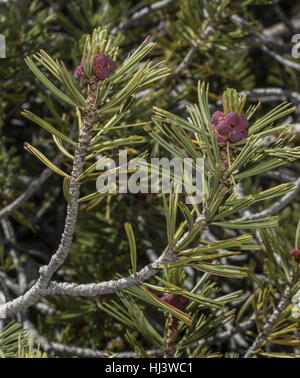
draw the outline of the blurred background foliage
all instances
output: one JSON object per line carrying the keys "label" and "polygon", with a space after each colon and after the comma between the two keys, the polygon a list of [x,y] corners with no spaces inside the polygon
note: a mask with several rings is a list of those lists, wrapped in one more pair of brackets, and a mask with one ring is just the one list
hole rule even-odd
{"label": "blurred background foliage", "polygon": [[[47,91],[34,77],[24,62],[25,57],[43,48],[53,57],[63,59],[70,72],[80,63],[83,37],[97,26],[105,27],[120,38],[120,56],[124,58],[148,36],[158,44],[151,54],[153,61],[164,60],[171,69],[171,75],[137,94],[133,107],[122,122],[127,123],[145,122],[149,120],[154,106],[166,109],[182,117],[186,116],[185,104],[197,102],[197,80],[206,80],[210,85],[209,99],[214,111],[224,89],[232,86],[239,91],[260,88],[277,87],[296,92],[300,91],[300,72],[281,63],[260,49],[263,42],[256,37],[264,30],[278,43],[269,45],[281,55],[291,60],[291,38],[297,29],[290,20],[300,19],[300,4],[292,0],[273,1],[257,0],[220,1],[190,0],[144,0],[140,1],[104,0],[9,0],[0,4],[0,33],[6,37],[7,57],[0,60],[0,208],[14,201],[42,171],[43,167],[23,148],[24,142],[29,141],[53,160],[57,154],[54,143],[44,131],[20,115],[21,109],[27,109],[52,123],[59,122],[70,137],[74,131],[75,111],[64,103],[52,100]],[[82,283],[97,282],[112,279],[116,273],[127,275],[131,265],[124,223],[128,221],[132,223],[139,248],[139,267],[143,266],[153,260],[153,253],[160,253],[166,243],[164,214],[161,201],[152,195],[127,195],[126,200],[121,196],[109,196],[93,207],[83,204],[71,252],[58,277]],[[51,341],[81,347],[120,352],[130,349],[128,343],[153,348],[135,330],[125,338],[126,327],[101,308],[102,298],[83,298],[51,297],[44,301],[47,307],[60,310],[48,311],[35,307],[29,310],[29,316],[39,333]],[[59,178],[51,176],[30,199],[10,215],[16,236],[16,246],[24,260],[30,261],[27,267],[29,278],[36,279],[39,266],[47,261],[57,246],[63,227],[66,205]],[[299,194],[280,215],[280,230],[275,231],[292,247],[300,210]],[[240,289],[252,294],[255,286],[259,291],[259,284],[250,278],[245,281],[228,279],[211,278],[218,283],[222,295]],[[262,175],[247,179],[244,188],[245,194],[261,191],[281,182],[281,177]],[[0,236],[0,268],[13,280],[16,274],[14,265],[8,254],[10,246],[4,235]],[[147,151],[155,157],[160,147],[148,137],[142,126],[135,133],[146,138],[146,143],[131,146],[139,152]],[[251,266],[255,273],[263,274],[264,254],[253,252],[245,257],[241,264]],[[227,339],[213,345],[215,356],[229,349],[235,352],[244,350],[247,346]],[[280,172],[296,179],[299,175],[299,162],[282,167]],[[147,316],[157,325],[163,316],[146,304],[140,304],[142,310],[147,308]],[[298,105],[296,112],[288,118],[288,123],[297,124],[299,120],[299,105],[287,95],[286,99]],[[277,98],[263,103],[263,114],[282,101]],[[231,235],[228,230],[211,227],[217,238],[225,238]],[[132,136],[132,130],[122,128],[115,131],[114,138]],[[277,24],[284,25],[284,33],[272,36],[272,29]],[[255,205],[253,209],[259,212],[273,200]],[[233,19],[237,15],[246,21],[246,25],[238,26]],[[250,318],[254,310],[244,308],[241,315]],[[68,170],[71,164],[62,158],[60,165]],[[206,356],[213,352],[200,349],[198,356]],[[298,131],[293,144],[298,145],[300,140]],[[191,280],[196,282],[199,276],[195,273]],[[237,261],[232,257],[228,260],[234,265]],[[122,298],[118,301],[125,306],[126,299]],[[240,301],[235,308],[241,310]],[[223,326],[222,320],[216,327]]]}

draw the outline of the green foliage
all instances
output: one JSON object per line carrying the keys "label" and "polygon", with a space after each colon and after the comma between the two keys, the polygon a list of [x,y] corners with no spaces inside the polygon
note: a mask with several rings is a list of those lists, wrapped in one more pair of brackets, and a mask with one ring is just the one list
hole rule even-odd
{"label": "green foliage", "polygon": [[[299,92],[299,72],[283,65],[261,52],[262,41],[253,37],[262,34],[261,28],[276,23],[269,15],[277,2],[262,0],[224,1],[189,0],[175,1],[154,11],[147,7],[156,1],[60,1],[54,2],[9,0],[7,4],[1,4],[0,31],[7,39],[7,59],[0,59],[1,84],[0,107],[1,154],[0,159],[0,203],[5,206],[17,198],[46,165],[55,173],[36,195],[11,214],[17,236],[16,242],[7,241],[3,233],[0,238],[0,289],[2,293],[4,277],[15,283],[18,276],[12,250],[16,248],[28,275],[28,284],[36,279],[39,266],[48,262],[57,245],[67,204],[70,200],[69,187],[74,154],[86,107],[86,79],[74,77],[75,68],[82,62],[86,76],[91,80],[94,54],[103,51],[116,62],[116,70],[103,81],[98,81],[94,104],[99,116],[81,175],[80,214],[71,251],[56,279],[79,283],[101,282],[134,274],[164,252],[172,250],[177,259],[170,264],[160,263],[153,267],[157,272],[156,278],[107,297],[88,298],[48,297],[47,304],[55,311],[45,314],[33,307],[28,311],[41,335],[64,344],[109,351],[112,356],[131,348],[140,357],[151,357],[151,349],[164,350],[171,320],[177,321],[177,338],[174,357],[210,358],[243,356],[277,307],[287,283],[292,282],[288,303],[255,354],[265,357],[297,357],[299,319],[293,318],[291,298],[299,289],[299,265],[287,251],[299,246],[299,194],[281,213],[251,220],[242,220],[250,209],[254,214],[267,209],[295,189],[294,178],[299,176],[299,139],[289,124],[299,122],[298,106],[277,98],[268,104],[250,104],[251,96],[240,95],[238,91],[273,85]],[[203,203],[187,205],[176,191],[176,176],[172,175],[173,185],[171,193],[163,195],[121,195],[99,193],[95,188],[96,180],[108,174],[97,169],[97,164],[111,158],[118,163],[120,149],[126,149],[129,158],[174,157],[204,159]],[[245,112],[250,124],[249,137],[222,150],[217,143],[211,124],[211,115],[221,104],[224,111]],[[0,354],[6,357],[47,357],[21,328],[13,323],[0,332]],[[189,300],[185,308],[179,308],[162,300],[166,294],[178,294]],[[292,176],[291,183],[264,176],[271,170]],[[286,5],[285,12],[295,13],[294,5]],[[237,26],[234,14],[247,21]],[[35,164],[28,151],[44,164]],[[18,295],[11,284],[8,289],[10,295]],[[204,211],[205,217],[203,228],[199,220]],[[223,332],[232,329],[233,333],[226,338]],[[62,157],[58,163],[52,161],[57,154]]]}
{"label": "green foliage", "polygon": [[47,354],[45,352],[41,352],[39,349],[34,346],[34,338],[27,332],[23,330],[20,324],[16,323],[10,323],[0,331],[0,358],[47,358]]}

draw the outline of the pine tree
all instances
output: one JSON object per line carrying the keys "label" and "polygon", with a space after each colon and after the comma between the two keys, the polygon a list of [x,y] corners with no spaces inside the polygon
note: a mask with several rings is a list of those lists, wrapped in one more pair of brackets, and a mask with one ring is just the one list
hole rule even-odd
{"label": "pine tree", "polygon": [[[82,357],[299,357],[300,240],[298,159],[300,155],[297,126],[299,114],[298,61],[291,56],[291,37],[297,28],[297,7],[292,3],[261,0],[225,1],[185,0],[137,1],[10,1],[0,4],[2,9],[0,33],[6,37],[7,59],[0,59],[1,80],[0,105],[1,158],[0,183],[1,187],[0,302],[0,355],[7,357],[77,356]],[[178,177],[173,173],[169,193],[116,193],[114,185],[107,193],[97,190],[96,184],[123,168],[119,163],[125,150],[129,159],[144,161],[143,169],[151,173],[150,158],[191,159],[191,169],[199,169],[193,162],[203,160],[203,187],[195,190],[203,197],[200,203],[194,200],[186,185],[184,194],[177,193]],[[101,168],[109,159],[116,167],[104,172]],[[161,179],[167,176],[162,169]]]}

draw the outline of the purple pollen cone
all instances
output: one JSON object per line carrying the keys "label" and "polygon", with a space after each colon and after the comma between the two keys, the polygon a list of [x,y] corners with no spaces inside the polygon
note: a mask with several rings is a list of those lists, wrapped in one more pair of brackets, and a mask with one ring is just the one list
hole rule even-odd
{"label": "purple pollen cone", "polygon": [[233,143],[234,143],[241,140],[242,138],[243,140],[243,132],[241,130],[237,129],[232,129],[228,135],[228,140]]}
{"label": "purple pollen cone", "polygon": [[224,116],[224,113],[220,111],[217,111],[213,113],[212,118],[212,122],[213,124],[217,124]]}
{"label": "purple pollen cone", "polygon": [[225,120],[229,125],[233,125],[234,126],[237,124],[239,119],[237,113],[236,113],[232,111],[232,112],[227,113],[225,116]]}
{"label": "purple pollen cone", "polygon": [[223,121],[222,121],[217,124],[216,128],[219,134],[224,135],[228,135],[228,133],[232,130],[230,126],[227,122]]}
{"label": "purple pollen cone", "polygon": [[227,140],[227,137],[222,135],[220,135],[217,131],[215,132],[217,143],[221,145],[224,144],[226,144]]}
{"label": "purple pollen cone", "polygon": [[107,66],[110,72],[113,72],[115,70],[116,66],[115,62],[111,59],[109,58],[108,57]]}
{"label": "purple pollen cone", "polygon": [[94,56],[94,66],[96,65],[100,65],[105,66],[107,63],[108,57],[103,53],[99,53]]}
{"label": "purple pollen cone", "polygon": [[244,115],[240,115],[238,120],[237,127],[238,128],[243,131],[248,130],[249,126],[249,125],[248,121]]}
{"label": "purple pollen cone", "polygon": [[[99,53],[95,55],[93,63],[92,72],[95,77],[99,80],[103,80],[107,78],[110,74],[112,72],[115,70],[116,66],[113,60],[109,58],[103,53]],[[76,68],[75,73],[76,77],[83,77],[85,76],[82,63]]]}
{"label": "purple pollen cone", "polygon": [[242,133],[242,139],[244,139],[248,137],[248,130],[244,131]]}
{"label": "purple pollen cone", "polygon": [[293,257],[294,257],[295,260],[300,261],[300,251],[296,248],[295,248],[291,250],[290,249],[289,254]]}
{"label": "purple pollen cone", "polygon": [[186,297],[176,294],[167,294],[162,297],[161,298],[162,301],[171,305],[179,309],[179,310],[183,310],[185,308],[189,301]]}
{"label": "purple pollen cone", "polygon": [[83,68],[83,66],[81,63],[80,65],[76,67],[75,71],[75,75],[78,77],[83,77],[85,76]]}
{"label": "purple pollen cone", "polygon": [[212,114],[212,126],[215,131],[215,136],[218,144],[223,145],[228,142],[235,143],[239,141],[248,137],[248,132],[249,124],[244,114],[238,115],[236,112],[232,111],[225,114],[222,112],[218,111]]}
{"label": "purple pollen cone", "polygon": [[93,70],[93,74],[100,80],[104,80],[107,76],[108,77],[110,72],[106,66],[104,66],[96,65],[98,66],[94,66],[92,72]]}
{"label": "purple pollen cone", "polygon": [[92,71],[95,76],[100,80],[103,80],[108,77],[110,73],[114,71],[115,67],[115,63],[103,53],[97,53],[94,58],[94,62]]}

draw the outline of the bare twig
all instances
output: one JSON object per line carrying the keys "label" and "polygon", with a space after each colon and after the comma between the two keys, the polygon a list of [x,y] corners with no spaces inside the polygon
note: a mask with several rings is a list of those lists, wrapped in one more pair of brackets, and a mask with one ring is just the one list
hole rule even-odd
{"label": "bare twig", "polygon": [[[137,353],[128,351],[116,353],[113,352],[96,350],[89,348],[85,348],[73,346],[70,346],[63,344],[55,342],[51,342],[48,348],[45,348],[46,351],[53,350],[56,354],[67,355],[74,357],[74,356],[84,358],[106,358],[110,357],[117,358],[133,358],[137,357]],[[162,351],[158,349],[154,349],[152,350],[148,350],[147,353],[149,356],[156,357],[162,357]],[[36,340],[42,342],[44,338],[41,337]]]}
{"label": "bare twig", "polygon": [[296,32],[296,30],[292,22],[291,21],[285,14],[282,10],[280,6],[278,5],[279,4],[275,5],[274,9],[279,18],[280,19],[281,19],[284,24],[291,33],[295,34]]}
{"label": "bare twig", "polygon": [[[35,327],[32,322],[27,318],[23,323],[24,328],[28,330],[35,340],[35,344],[42,348],[45,352],[49,353],[53,352],[58,355],[63,355],[75,357],[88,358],[106,358],[110,357],[119,358],[133,358],[138,355],[134,352],[127,351],[123,352],[119,352],[103,351],[90,348],[84,348],[75,346],[71,346],[60,343],[54,342],[49,340],[45,337],[40,335]],[[147,350],[147,355],[154,357],[158,357],[162,356],[162,350],[158,349]]]}
{"label": "bare twig", "polygon": [[252,213],[245,216],[236,220],[236,221],[240,221],[253,220],[262,218],[274,215],[278,213],[292,202],[292,201],[297,195],[300,191],[300,179],[299,177],[295,183],[295,188],[284,196],[270,207],[260,212],[256,213]]}
{"label": "bare twig", "polygon": [[[13,247],[10,249],[10,253],[12,257],[17,273],[18,281],[18,293],[19,295],[24,293],[24,292],[27,288],[27,278],[21,262],[20,257],[18,251],[14,248]],[[3,230],[5,238],[12,244],[16,244],[16,238],[14,230],[11,223],[8,218],[2,218],[1,223]]]}
{"label": "bare twig", "polygon": [[260,101],[261,102],[281,101],[292,100],[297,107],[297,111],[300,112],[300,93],[280,88],[274,87],[268,88],[258,88],[242,91],[238,93],[241,95],[246,95],[248,100]]}
{"label": "bare twig", "polygon": [[7,276],[7,274],[1,271],[0,272],[0,278],[2,282],[3,287],[5,287],[5,289],[9,289],[10,290],[17,295],[19,295],[19,287],[17,283],[16,283],[11,279]]}
{"label": "bare twig", "polygon": [[263,173],[259,176],[261,176],[274,179],[275,180],[282,182],[292,181],[296,181],[295,177],[293,177],[286,173],[278,171],[268,171]]}
{"label": "bare twig", "polygon": [[261,50],[265,52],[269,55],[275,59],[280,63],[286,66],[294,69],[298,71],[300,71],[300,64],[294,62],[287,59],[275,52],[271,50],[266,46],[260,46]]}
{"label": "bare twig", "polygon": [[122,30],[127,29],[136,24],[138,22],[137,21],[151,13],[160,9],[162,9],[174,3],[174,0],[162,0],[156,2],[152,4],[147,5],[141,9],[137,10],[129,19],[122,22],[119,25],[112,29],[112,33],[116,33],[118,31]]}
{"label": "bare twig", "polygon": [[[282,49],[284,46],[280,45],[274,40],[265,35],[261,32],[259,32],[256,30],[249,30],[249,35],[253,37],[255,41],[261,42],[260,49],[275,59],[280,63],[288,67],[294,68],[296,70],[300,70],[300,64],[298,64],[285,58],[276,52],[273,51],[266,46],[266,44],[270,44],[275,45]],[[230,17],[231,21],[240,27],[245,26],[243,27],[248,27],[248,22],[239,16],[238,15],[234,15]]]}
{"label": "bare twig", "polygon": [[190,64],[201,43],[205,42],[212,34],[215,30],[215,28],[214,27],[209,25],[201,35],[196,41],[194,41],[193,45],[189,50],[183,59],[181,63],[177,66],[175,70],[175,74],[177,74],[180,72]]}
{"label": "bare twig", "polygon": [[252,318],[240,324],[232,324],[229,328],[229,329],[225,331],[210,337],[206,339],[201,340],[201,342],[205,345],[215,345],[215,344],[223,342],[229,339],[235,335],[239,333],[243,332],[249,329],[255,324],[255,320]]}
{"label": "bare twig", "polygon": [[[273,25],[264,29],[263,32],[267,37],[277,38],[290,32],[289,28],[285,23],[281,22]],[[294,16],[289,22],[293,29],[296,31],[300,29],[300,19],[299,15]]]}
{"label": "bare twig", "polygon": [[[0,219],[4,217],[5,216],[7,216],[12,212],[16,210],[25,202],[31,197],[33,196],[35,192],[39,189],[44,182],[48,180],[52,174],[54,172],[47,168],[45,169],[44,169],[39,178],[36,179],[31,182],[28,187],[26,191],[21,194],[18,198],[8,205],[1,210],[0,211]],[[56,159],[55,158],[54,163],[55,164],[60,160]]]}

